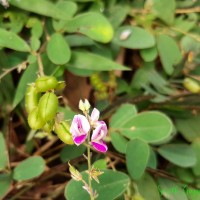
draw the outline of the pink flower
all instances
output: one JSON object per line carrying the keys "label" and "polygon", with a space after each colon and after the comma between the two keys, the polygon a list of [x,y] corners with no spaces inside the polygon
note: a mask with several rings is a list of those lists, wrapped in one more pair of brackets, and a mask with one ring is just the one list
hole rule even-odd
{"label": "pink flower", "polygon": [[107,127],[104,121],[98,121],[98,123],[97,127],[93,131],[91,139],[91,143],[94,148],[98,151],[102,152],[106,152],[108,148],[107,147],[106,143],[103,140],[104,138],[107,134]]}
{"label": "pink flower", "polygon": [[90,125],[86,117],[82,115],[78,114],[79,115],[75,115],[72,122],[70,129],[71,134],[72,132],[72,137],[75,144],[78,145],[82,144],[86,139],[87,137],[87,135],[90,129]]}
{"label": "pink flower", "polygon": [[92,126],[96,127],[97,126],[100,113],[98,109],[94,108],[91,114],[90,118],[90,122]]}

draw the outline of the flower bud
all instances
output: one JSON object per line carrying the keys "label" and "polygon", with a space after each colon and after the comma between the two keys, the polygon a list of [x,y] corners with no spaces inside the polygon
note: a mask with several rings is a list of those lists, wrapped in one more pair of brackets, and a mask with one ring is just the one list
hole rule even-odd
{"label": "flower bud", "polygon": [[88,113],[90,108],[90,104],[88,100],[86,98],[84,103],[81,99],[79,102],[79,108],[82,112],[83,110],[83,113],[87,112]]}

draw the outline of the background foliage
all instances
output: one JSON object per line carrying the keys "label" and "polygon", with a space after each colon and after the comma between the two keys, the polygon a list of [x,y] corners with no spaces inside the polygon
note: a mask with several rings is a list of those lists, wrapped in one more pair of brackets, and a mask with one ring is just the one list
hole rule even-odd
{"label": "background foliage", "polygon": [[94,166],[105,171],[100,178],[100,184],[93,183],[94,188],[98,191],[99,195],[97,199],[138,200],[196,200],[200,198],[200,117],[199,113],[200,105],[199,95],[200,89],[200,72],[199,68],[200,40],[200,0],[108,0],[10,0],[8,9],[0,5],[0,112],[0,198],[12,200],[17,199],[89,199],[81,184],[71,179],[68,169],[68,161],[78,168],[86,178],[86,163],[83,155],[86,150],[85,146],[74,146],[66,145],[57,139],[54,133],[50,134],[40,131],[32,131],[27,124],[27,114],[24,108],[24,98],[27,84],[35,81],[38,74],[53,75],[59,80],[65,80],[67,85],[65,90],[57,94],[62,95],[59,109],[67,119],[71,120],[74,114],[78,112],[77,106],[80,98],[87,98],[96,107],[102,111],[102,117],[109,125],[109,133],[106,139],[110,150],[105,154],[93,153]]}

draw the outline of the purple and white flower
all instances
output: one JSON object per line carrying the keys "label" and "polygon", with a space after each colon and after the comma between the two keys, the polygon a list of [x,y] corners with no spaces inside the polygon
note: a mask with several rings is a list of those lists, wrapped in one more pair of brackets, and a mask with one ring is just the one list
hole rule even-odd
{"label": "purple and white flower", "polygon": [[99,119],[100,113],[98,109],[94,108],[91,114],[90,119],[90,123],[92,127],[96,127],[98,125],[98,121]]}
{"label": "purple and white flower", "polygon": [[106,144],[103,139],[104,139],[107,134],[107,127],[105,122],[103,121],[98,121],[98,123],[97,127],[93,130],[91,139],[91,143],[94,148],[98,151],[103,152],[103,153],[107,151],[107,149],[108,149]]}
{"label": "purple and white flower", "polygon": [[90,125],[86,117],[82,115],[78,114],[79,115],[75,115],[72,122],[70,129],[71,134],[72,132],[72,137],[75,144],[78,145],[82,144],[86,139],[89,131],[90,129]]}

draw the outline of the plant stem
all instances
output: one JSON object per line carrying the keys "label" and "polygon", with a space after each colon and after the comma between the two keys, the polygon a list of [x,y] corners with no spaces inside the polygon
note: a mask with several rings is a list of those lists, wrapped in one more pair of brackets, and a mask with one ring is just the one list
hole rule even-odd
{"label": "plant stem", "polygon": [[89,173],[88,176],[88,181],[90,197],[91,200],[94,200],[93,191],[92,187],[92,183],[90,175],[91,169],[91,161],[90,146],[89,144],[90,140],[90,134],[88,134],[87,142],[88,142],[87,150],[87,154],[88,168]]}

